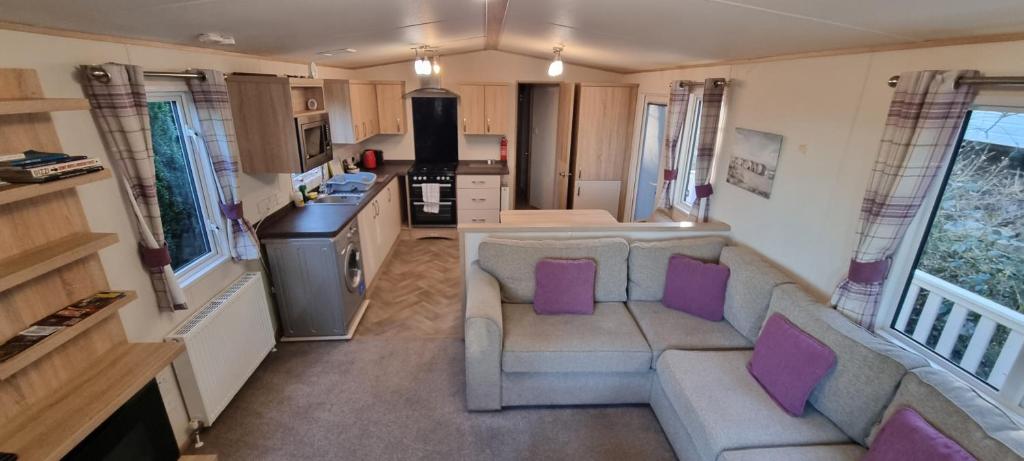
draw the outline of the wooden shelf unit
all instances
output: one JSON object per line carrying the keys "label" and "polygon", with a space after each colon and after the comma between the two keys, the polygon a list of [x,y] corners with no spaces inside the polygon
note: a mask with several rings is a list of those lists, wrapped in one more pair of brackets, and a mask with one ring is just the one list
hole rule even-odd
{"label": "wooden shelf unit", "polygon": [[78,323],[62,330],[33,345],[15,356],[0,364],[0,380],[5,380],[41,357],[55,350],[59,347],[105,319],[113,315],[120,309],[136,299],[138,295],[133,291],[127,291],[124,296]]}
{"label": "wooden shelf unit", "polygon": [[77,98],[24,98],[22,99],[0,99],[0,115],[28,114],[61,111],[90,110],[89,100]]}
{"label": "wooden shelf unit", "polygon": [[74,188],[78,186],[110,178],[112,174],[108,168],[103,170],[61,180],[32,184],[12,184],[0,186],[0,205],[11,203],[22,200],[29,199],[42,195]]}
{"label": "wooden shelf unit", "polygon": [[[60,331],[0,365],[0,452],[12,452],[23,460],[59,460],[172,362],[184,347],[176,343],[129,343],[116,311],[136,298],[133,292],[76,325]],[[35,322],[80,299],[111,288],[97,251],[118,242],[117,234],[91,232],[76,186],[110,178],[109,170],[49,183],[0,186],[0,343],[7,340]],[[0,152],[19,152],[29,149],[50,152],[63,152],[49,111],[89,109],[85,100],[53,100],[45,98],[34,69],[0,69]]]}
{"label": "wooden shelf unit", "polygon": [[0,260],[0,291],[3,291],[82,258],[118,242],[118,235],[110,233],[86,233],[82,232],[69,235],[51,242],[45,245],[27,250]]}
{"label": "wooden shelf unit", "polygon": [[159,343],[123,343],[115,346],[89,364],[88,371],[65,383],[60,390],[25,408],[14,418],[0,426],[0,451],[16,453],[20,460],[59,460],[87,436],[177,357],[184,349],[184,344],[171,342]]}

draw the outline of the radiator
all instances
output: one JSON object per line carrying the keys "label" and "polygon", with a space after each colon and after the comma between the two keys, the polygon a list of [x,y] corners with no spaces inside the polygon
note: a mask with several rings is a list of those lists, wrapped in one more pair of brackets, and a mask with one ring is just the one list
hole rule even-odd
{"label": "radiator", "polygon": [[178,329],[168,336],[165,340],[184,343],[187,350],[174,361],[174,369],[190,418],[206,425],[212,424],[275,345],[275,336],[271,321],[264,283],[259,273],[250,272],[243,275],[183,323]]}

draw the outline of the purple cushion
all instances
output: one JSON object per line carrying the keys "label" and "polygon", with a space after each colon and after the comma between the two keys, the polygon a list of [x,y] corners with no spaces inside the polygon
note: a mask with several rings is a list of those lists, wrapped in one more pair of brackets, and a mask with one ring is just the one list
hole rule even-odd
{"label": "purple cushion", "polygon": [[533,306],[536,313],[542,315],[569,314],[593,314],[596,270],[596,265],[593,260],[585,259],[569,260],[543,259],[537,263],[535,271],[536,286]]}
{"label": "purple cushion", "polygon": [[977,461],[974,457],[966,451],[961,446],[938,431],[911,408],[905,407],[894,412],[881,428],[863,461]]}
{"label": "purple cushion", "polygon": [[664,305],[670,308],[688,313],[712,321],[722,321],[724,316],[724,303],[726,287],[731,272],[727,266],[711,263],[705,263],[679,254],[670,256],[666,277],[666,281],[662,301]]}
{"label": "purple cushion", "polygon": [[755,344],[753,355],[748,365],[748,370],[772,399],[791,415],[800,417],[803,413],[807,399],[818,383],[832,368],[836,362],[836,355],[830,348],[794,325],[783,315],[776,313],[767,320]]}

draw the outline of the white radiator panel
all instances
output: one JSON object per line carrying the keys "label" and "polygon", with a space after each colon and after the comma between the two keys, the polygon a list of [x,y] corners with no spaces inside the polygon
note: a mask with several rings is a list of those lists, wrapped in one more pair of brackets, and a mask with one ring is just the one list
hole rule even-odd
{"label": "white radiator panel", "polygon": [[174,361],[174,368],[190,417],[207,425],[212,424],[275,345],[275,336],[271,321],[263,280],[259,273],[246,273],[194,314],[165,340],[185,343],[187,350]]}

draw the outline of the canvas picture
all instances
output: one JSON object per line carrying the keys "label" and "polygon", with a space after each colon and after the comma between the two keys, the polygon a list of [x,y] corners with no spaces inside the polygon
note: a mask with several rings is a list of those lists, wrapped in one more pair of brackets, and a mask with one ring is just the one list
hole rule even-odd
{"label": "canvas picture", "polygon": [[727,182],[766,198],[770,198],[774,179],[781,151],[782,139],[781,135],[740,128],[735,128],[735,135],[734,151],[728,167]]}

